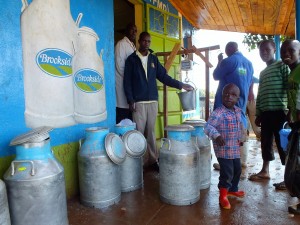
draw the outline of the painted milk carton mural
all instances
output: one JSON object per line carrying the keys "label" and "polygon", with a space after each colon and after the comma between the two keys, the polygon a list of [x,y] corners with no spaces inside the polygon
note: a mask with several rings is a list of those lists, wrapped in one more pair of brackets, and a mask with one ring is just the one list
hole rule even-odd
{"label": "painted milk carton mural", "polygon": [[[84,93],[79,94],[77,90],[73,91],[73,78],[72,59],[74,52],[74,48],[77,38],[79,42],[82,42],[81,34],[85,32],[78,33],[78,25],[81,19],[82,13],[78,17],[76,23],[73,20],[70,11],[70,4],[69,0],[32,0],[29,6],[27,0],[22,0],[23,4],[21,18],[21,24],[23,55],[24,75],[25,115],[25,120],[27,127],[34,128],[41,126],[62,127],[72,126],[78,122],[83,123],[91,123],[98,122],[106,118],[105,98],[104,91],[103,63],[102,60],[97,60],[102,64],[95,68],[89,64],[84,64],[89,71],[85,70],[76,74],[75,82],[77,87]],[[78,57],[85,62],[81,49],[78,52]],[[96,49],[95,45],[87,44],[82,47],[88,47]],[[75,68],[86,69],[80,64],[76,63]],[[94,78],[95,82],[88,83],[89,76]],[[90,99],[84,95],[91,92]],[[95,35],[86,34],[85,36],[92,36],[95,40]],[[86,85],[94,88],[89,89],[83,85]],[[99,104],[104,104],[104,106],[99,107]],[[104,96],[99,96],[99,92]],[[100,98],[101,103],[97,102]],[[95,96],[98,96],[96,101]]]}
{"label": "painted milk carton mural", "polygon": [[96,43],[99,39],[97,34],[91,28],[83,27],[78,29],[77,42],[77,48],[73,57],[72,65],[73,73],[74,73],[73,77],[74,105],[74,117],[77,123],[93,123],[98,122],[103,120],[107,118],[106,105],[105,93],[104,78],[104,68],[102,58],[102,52],[99,57],[96,47]]}
{"label": "painted milk carton mural", "polygon": [[21,19],[22,44],[23,52],[25,104],[25,121],[27,126],[33,128],[40,126],[64,127],[75,124],[73,116],[73,96],[72,73],[71,63],[73,52],[72,40],[75,38],[77,27],[71,16],[69,0],[34,0],[28,5],[27,0],[23,0],[23,5]]}

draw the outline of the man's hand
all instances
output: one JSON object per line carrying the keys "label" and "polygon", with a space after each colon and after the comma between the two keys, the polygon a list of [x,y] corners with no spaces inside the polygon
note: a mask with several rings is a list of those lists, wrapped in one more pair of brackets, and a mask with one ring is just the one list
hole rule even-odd
{"label": "man's hand", "polygon": [[136,103],[130,103],[129,106],[129,108],[131,112],[135,112],[136,111],[135,104]]}
{"label": "man's hand", "polygon": [[182,88],[187,91],[191,91],[194,90],[194,87],[188,84],[183,83]]}
{"label": "man's hand", "polygon": [[215,140],[218,146],[224,146],[225,144],[225,142],[221,135],[219,136],[215,139]]}
{"label": "man's hand", "polygon": [[255,122],[256,126],[261,127],[261,120],[260,116],[257,116],[255,120]]}
{"label": "man's hand", "polygon": [[218,60],[219,62],[223,60],[223,53],[220,53],[218,56]]}

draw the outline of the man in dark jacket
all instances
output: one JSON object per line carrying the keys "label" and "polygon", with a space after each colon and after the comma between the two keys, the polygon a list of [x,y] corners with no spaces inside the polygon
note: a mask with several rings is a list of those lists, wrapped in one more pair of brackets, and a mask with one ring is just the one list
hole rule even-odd
{"label": "man in dark jacket", "polygon": [[184,89],[188,91],[193,90],[192,86],[181,82],[174,79],[168,75],[166,70],[160,63],[157,57],[152,54],[152,50],[149,49],[151,41],[151,35],[147,32],[142,32],[139,37],[138,44],[139,42],[139,49],[130,55],[125,62],[124,80],[123,82],[125,94],[130,108],[133,113],[133,119],[137,126],[137,130],[144,134],[148,144],[148,148],[144,158],[144,165],[149,166],[154,165],[158,168],[157,160],[158,158],[156,148],[155,123],[158,110],[158,91],[156,82],[156,78],[165,85],[179,89]]}

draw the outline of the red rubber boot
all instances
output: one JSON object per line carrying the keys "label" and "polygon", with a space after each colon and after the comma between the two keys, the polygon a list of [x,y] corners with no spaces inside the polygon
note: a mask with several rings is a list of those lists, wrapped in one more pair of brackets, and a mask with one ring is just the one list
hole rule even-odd
{"label": "red rubber boot", "polygon": [[232,196],[242,198],[245,196],[245,192],[240,190],[236,192],[229,192],[228,191],[227,196]]}
{"label": "red rubber boot", "polygon": [[222,208],[226,209],[230,209],[231,207],[230,203],[227,197],[228,190],[225,188],[220,188],[219,192],[220,190],[219,202]]}

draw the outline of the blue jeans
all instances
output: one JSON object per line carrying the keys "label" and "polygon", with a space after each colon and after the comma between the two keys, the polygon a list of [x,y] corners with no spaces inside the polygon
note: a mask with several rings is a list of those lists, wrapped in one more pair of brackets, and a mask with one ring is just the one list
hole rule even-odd
{"label": "blue jeans", "polygon": [[217,158],[218,161],[220,166],[220,174],[219,179],[218,188],[225,188],[229,190],[227,191],[234,192],[238,191],[238,184],[240,179],[241,171],[241,165],[240,158],[233,159]]}

